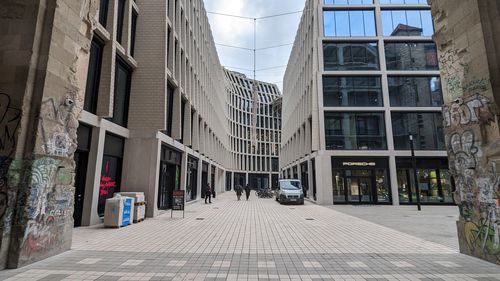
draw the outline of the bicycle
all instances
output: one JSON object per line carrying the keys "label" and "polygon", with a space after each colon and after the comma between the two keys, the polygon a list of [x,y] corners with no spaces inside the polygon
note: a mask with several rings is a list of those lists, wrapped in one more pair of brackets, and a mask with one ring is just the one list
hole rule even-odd
{"label": "bicycle", "polygon": [[263,189],[259,190],[255,190],[257,191],[255,193],[258,198],[273,198],[274,194],[270,189]]}

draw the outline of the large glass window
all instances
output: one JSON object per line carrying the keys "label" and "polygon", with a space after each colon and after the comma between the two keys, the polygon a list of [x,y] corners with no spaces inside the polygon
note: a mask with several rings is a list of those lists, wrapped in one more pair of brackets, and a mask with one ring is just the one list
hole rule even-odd
{"label": "large glass window", "polygon": [[324,11],[324,36],[376,36],[375,19],[373,10],[336,10],[334,11]]}
{"label": "large glass window", "polygon": [[100,3],[99,12],[99,16],[98,20],[100,24],[104,27],[106,27],[107,21],[108,10],[109,0],[101,0]]}
{"label": "large glass window", "polygon": [[124,22],[125,12],[125,1],[127,0],[118,0],[118,4],[117,17],[116,41],[121,44],[122,43],[123,33]]}
{"label": "large glass window", "polygon": [[443,103],[443,97],[441,89],[440,77],[416,77],[394,76],[392,77],[388,77],[389,91],[391,106],[410,107],[431,107],[441,106]]}
{"label": "large glass window", "polygon": [[431,42],[406,42],[404,43],[385,43],[385,49],[387,68],[389,70],[438,70],[437,50],[435,44]]}
{"label": "large glass window", "polygon": [[381,85],[381,81],[380,77],[360,76],[362,77],[323,77],[323,88],[324,106],[330,107],[343,106],[382,106],[383,104]]}
{"label": "large glass window", "polygon": [[383,4],[427,4],[427,0],[380,0],[380,3]]}
{"label": "large glass window", "polygon": [[395,149],[400,150],[410,150],[409,136],[410,132],[414,137],[414,145],[416,150],[445,150],[445,146],[443,130],[443,122],[441,113],[432,113],[400,112],[393,112],[392,115],[394,142]]}
{"label": "large glass window", "polygon": [[133,11],[132,14],[132,21],[131,34],[130,53],[132,57],[134,56],[135,52],[135,47],[137,24],[137,19],[138,15],[137,12]]}
{"label": "large glass window", "polygon": [[326,146],[327,150],[383,150],[387,149],[386,140],[386,136],[383,113],[368,113],[360,112],[356,113],[346,112],[325,112],[325,124]]}
{"label": "large glass window", "polygon": [[94,36],[91,45],[88,73],[86,85],[86,91],[84,101],[84,110],[89,112],[95,114],[97,110],[97,104],[100,78],[102,62],[102,58],[104,46],[103,42],[96,36]]}
{"label": "large glass window", "polygon": [[324,67],[326,71],[347,70],[379,70],[378,48],[378,43],[331,43],[323,43],[324,57]]}
{"label": "large glass window", "polygon": [[121,58],[117,57],[116,63],[115,76],[115,86],[113,112],[113,117],[109,119],[115,123],[122,126],[126,127],[128,120],[128,114],[130,93],[131,79],[131,70],[125,62]]}
{"label": "large glass window", "polygon": [[339,5],[354,4],[373,4],[373,0],[324,0],[324,3],[327,4],[335,4]]}
{"label": "large glass window", "polygon": [[105,141],[100,182],[98,204],[98,213],[100,216],[104,215],[106,199],[113,197],[113,194],[120,191],[120,187],[122,171],[122,164],[124,144],[124,139],[114,135],[106,134]]}
{"label": "large glass window", "polygon": [[383,31],[384,36],[432,36],[434,32],[432,18],[430,10],[382,10],[381,14]]}

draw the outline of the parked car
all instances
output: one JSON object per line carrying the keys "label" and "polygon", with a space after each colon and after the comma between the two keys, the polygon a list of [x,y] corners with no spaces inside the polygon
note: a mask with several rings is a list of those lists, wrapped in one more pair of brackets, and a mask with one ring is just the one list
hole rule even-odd
{"label": "parked car", "polygon": [[287,203],[296,203],[302,205],[304,204],[304,195],[300,180],[294,179],[280,179],[278,183],[278,187],[276,191],[276,201],[280,202],[280,204]]}

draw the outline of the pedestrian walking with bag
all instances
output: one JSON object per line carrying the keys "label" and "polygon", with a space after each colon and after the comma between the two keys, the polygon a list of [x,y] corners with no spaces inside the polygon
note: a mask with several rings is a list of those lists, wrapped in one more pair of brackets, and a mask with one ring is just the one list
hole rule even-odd
{"label": "pedestrian walking with bag", "polygon": [[246,199],[248,202],[250,194],[251,190],[251,189],[248,183],[247,185],[246,183],[245,190]]}
{"label": "pedestrian walking with bag", "polygon": [[205,204],[207,204],[207,199],[208,201],[208,203],[212,203],[211,201],[212,189],[208,183],[207,183],[205,187]]}
{"label": "pedestrian walking with bag", "polygon": [[243,189],[241,185],[239,184],[237,184],[235,188],[235,191],[237,196],[237,200],[240,201],[241,199],[241,197]]}

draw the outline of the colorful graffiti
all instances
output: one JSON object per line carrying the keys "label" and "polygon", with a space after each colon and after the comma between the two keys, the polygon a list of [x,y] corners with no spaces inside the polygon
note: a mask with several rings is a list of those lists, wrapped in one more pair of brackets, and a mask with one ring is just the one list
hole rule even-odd
{"label": "colorful graffiti", "polygon": [[494,121],[494,116],[490,108],[491,101],[487,98],[479,94],[475,94],[465,98],[458,98],[450,105],[443,106],[443,115],[446,128],[447,127],[465,126],[473,123],[477,123],[483,125],[488,125]]}

